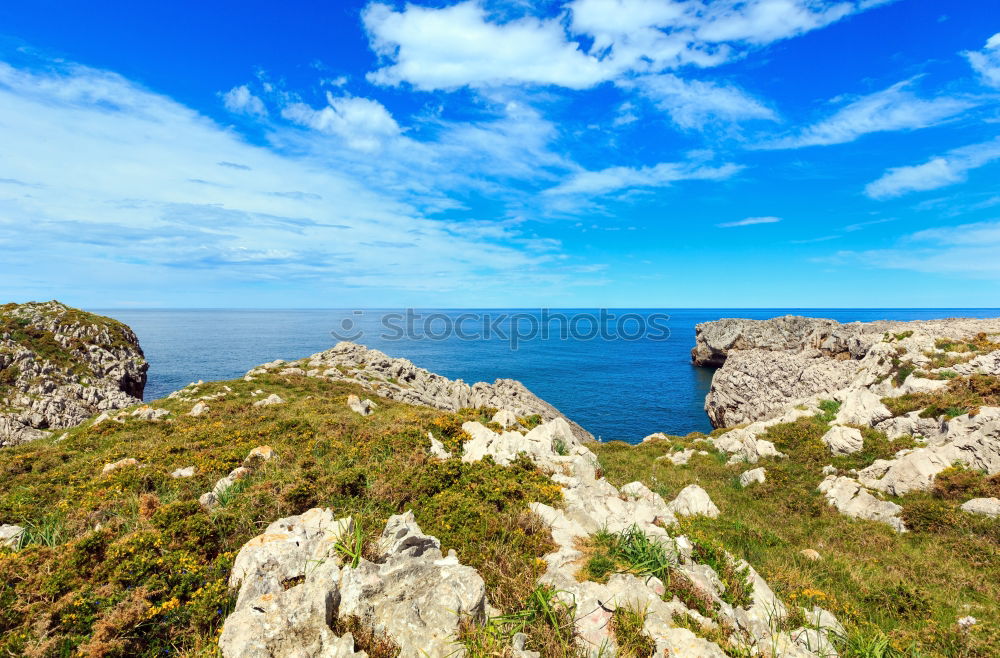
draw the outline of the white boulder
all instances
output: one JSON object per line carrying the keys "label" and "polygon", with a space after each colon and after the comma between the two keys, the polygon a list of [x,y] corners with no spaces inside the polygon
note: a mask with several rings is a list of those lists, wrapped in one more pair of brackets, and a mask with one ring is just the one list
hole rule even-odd
{"label": "white boulder", "polygon": [[196,403],[188,414],[189,416],[196,417],[200,416],[209,411],[209,406],[205,403],[200,401]]}
{"label": "white boulder", "polygon": [[22,526],[10,524],[0,525],[0,548],[4,548],[13,549],[17,547],[25,530]]}
{"label": "white boulder", "polygon": [[826,432],[822,438],[823,443],[827,445],[831,452],[836,455],[845,455],[860,451],[863,447],[863,437],[861,433],[858,429],[839,425],[835,425]]}
{"label": "white boulder", "polygon": [[903,508],[892,502],[878,499],[857,481],[845,476],[828,475],[820,484],[818,490],[825,495],[829,504],[836,507],[841,513],[852,517],[876,521],[888,524],[898,532],[905,532],[906,528],[899,515]]}
{"label": "white boulder", "polygon": [[712,501],[706,491],[699,486],[692,484],[684,488],[679,494],[667,507],[678,516],[705,516],[711,518],[719,517],[720,511]]}
{"label": "white boulder", "polygon": [[857,388],[846,395],[836,416],[835,421],[838,425],[852,425],[871,426],[889,418],[893,415],[886,406],[881,402],[881,398],[866,388]]}
{"label": "white boulder", "polygon": [[739,480],[742,487],[746,487],[754,483],[764,483],[766,480],[766,471],[763,467],[759,467],[747,471],[741,474]]}
{"label": "white boulder", "polygon": [[356,395],[352,394],[347,397],[347,406],[353,411],[363,416],[368,416],[372,414],[375,404],[369,399],[362,400]]}
{"label": "white boulder", "polygon": [[994,518],[1000,517],[1000,499],[993,497],[987,498],[977,498],[969,500],[961,505],[961,509],[968,513],[982,515]]}

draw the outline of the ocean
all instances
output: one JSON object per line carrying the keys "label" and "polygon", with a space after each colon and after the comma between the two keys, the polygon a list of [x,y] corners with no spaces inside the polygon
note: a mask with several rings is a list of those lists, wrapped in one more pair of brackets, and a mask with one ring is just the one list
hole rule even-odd
{"label": "ocean", "polygon": [[[193,381],[237,378],[258,364],[278,359],[294,360],[329,348],[344,336],[445,376],[470,382],[515,378],[601,439],[634,442],[655,431],[678,434],[712,429],[702,406],[714,371],[690,365],[696,323],[730,317],[765,319],[790,314],[834,319],[840,322],[1000,316],[999,309],[612,309],[603,317],[594,309],[559,309],[544,318],[539,310],[421,310],[407,322],[405,310],[332,310],[92,309],[130,325],[137,334],[150,366],[145,398],[153,401]],[[590,336],[603,325],[605,335]]]}

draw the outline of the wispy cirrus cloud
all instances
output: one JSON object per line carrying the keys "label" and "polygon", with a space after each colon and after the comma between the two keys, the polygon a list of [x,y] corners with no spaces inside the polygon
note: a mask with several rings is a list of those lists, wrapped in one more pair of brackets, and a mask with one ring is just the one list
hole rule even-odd
{"label": "wispy cirrus cloud", "polygon": [[972,67],[979,75],[982,81],[989,86],[1000,88],[1000,32],[988,39],[983,49],[979,51],[967,51],[963,53]]}
{"label": "wispy cirrus cloud", "polygon": [[885,249],[837,252],[831,259],[836,262],[877,268],[906,270],[927,273],[959,275],[973,277],[992,278],[1000,276],[1000,259],[995,258],[1000,251],[1000,221],[990,221],[922,230],[903,237],[892,247]]}
{"label": "wispy cirrus cloud", "polygon": [[907,193],[937,189],[966,180],[968,172],[1000,159],[1000,137],[990,141],[957,148],[943,155],[934,157],[922,164],[890,168],[878,179],[868,184],[865,188],[866,195],[877,200],[901,196]]}
{"label": "wispy cirrus cloud", "polygon": [[638,90],[640,94],[653,102],[656,107],[666,112],[677,126],[686,129],[701,128],[712,121],[738,122],[752,119],[774,121],[778,120],[777,114],[762,102],[735,86],[697,80],[685,80],[673,74],[664,74],[643,76],[617,83],[624,88]]}
{"label": "wispy cirrus cloud", "polygon": [[770,224],[782,222],[782,218],[771,216],[763,216],[761,217],[749,217],[742,220],[720,223],[715,226],[721,228],[729,228],[749,226],[763,224]]}
{"label": "wispy cirrus cloud", "polygon": [[597,196],[630,189],[665,187],[682,180],[721,180],[729,178],[739,172],[743,168],[735,164],[728,163],[717,166],[711,166],[697,162],[693,163],[661,163],[653,166],[636,168],[619,166],[596,171],[580,171],[570,176],[567,180],[545,191],[549,195],[576,195]]}
{"label": "wispy cirrus cloud", "polygon": [[851,142],[866,134],[893,131],[910,131],[930,127],[952,118],[977,105],[981,102],[973,99],[943,96],[929,99],[920,98],[911,89],[914,83],[914,78],[897,83],[886,89],[853,99],[830,116],[800,130],[795,134],[759,143],[755,148],[770,149],[792,149],[813,146],[824,146]]}

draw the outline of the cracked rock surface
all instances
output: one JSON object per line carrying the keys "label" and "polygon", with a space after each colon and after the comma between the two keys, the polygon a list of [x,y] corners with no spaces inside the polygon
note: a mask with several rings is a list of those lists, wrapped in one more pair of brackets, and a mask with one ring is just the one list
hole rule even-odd
{"label": "cracked rock surface", "polygon": [[147,364],[135,334],[125,325],[114,320],[68,307],[56,301],[42,303],[8,304],[0,307],[0,447],[47,436],[51,430],[69,428],[100,412],[119,409],[141,402],[146,381]]}

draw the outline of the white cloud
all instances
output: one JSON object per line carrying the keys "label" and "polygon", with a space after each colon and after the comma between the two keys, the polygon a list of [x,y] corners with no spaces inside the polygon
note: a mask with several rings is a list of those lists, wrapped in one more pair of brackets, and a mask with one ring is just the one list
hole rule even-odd
{"label": "white cloud", "polygon": [[504,85],[514,83],[555,84],[572,88],[587,88],[607,78],[606,68],[597,59],[582,52],[577,44],[566,40],[564,31],[558,21],[527,17],[500,25],[489,21],[485,11],[475,0],[439,9],[409,5],[401,13],[384,4],[372,4],[364,11],[363,19],[375,51],[396,63],[368,75],[373,82],[392,85],[405,81],[425,90]]}
{"label": "white cloud", "polygon": [[749,49],[817,29],[882,2],[878,0],[687,0],[575,0],[565,5],[564,15],[542,20],[531,16],[505,21],[487,13],[479,1],[471,0],[450,6],[434,9],[409,4],[400,12],[382,3],[371,4],[362,15],[373,49],[390,64],[369,75],[378,84],[398,84],[405,81],[423,90],[520,84],[557,85],[580,90],[628,74],[655,73],[688,65],[712,67],[744,54]]}
{"label": "white cloud", "polygon": [[[569,276],[560,277],[562,258],[558,245],[542,236],[523,234],[519,225],[455,221],[426,218],[415,201],[424,197],[446,202],[436,190],[423,189],[420,173],[346,166],[347,149],[333,149],[342,140],[275,126],[270,140],[298,148],[278,151],[247,143],[231,131],[168,98],[143,89],[114,73],[49,63],[41,73],[0,64],[0,121],[5,155],[0,161],[0,241],[5,247],[0,276],[9,297],[62,299],[91,304],[120,297],[126,288],[130,299],[146,298],[168,304],[213,305],[364,304],[377,289],[381,303],[404,305],[416,295],[427,302],[473,304],[490,297],[501,305],[549,286],[571,285]],[[470,179],[479,175],[456,145],[435,144],[443,160],[455,153],[453,163],[428,161],[427,167],[448,174],[445,165],[468,168],[455,174]],[[365,158],[373,168],[381,158]]]}
{"label": "white cloud", "polygon": [[354,97],[335,97],[328,92],[327,97],[328,105],[318,110],[303,103],[293,103],[282,109],[282,116],[296,123],[321,132],[339,136],[352,148],[362,151],[371,152],[378,150],[384,140],[395,137],[400,134],[400,127],[386,108],[378,102],[370,99]]}
{"label": "white cloud", "polygon": [[564,195],[579,194],[595,196],[628,189],[664,187],[681,180],[720,180],[729,178],[742,168],[734,164],[726,164],[716,167],[687,163],[661,163],[654,166],[638,168],[622,167],[613,167],[597,171],[582,171],[573,175],[567,180],[555,187],[547,190],[547,194],[556,195]]}
{"label": "white cloud", "polygon": [[804,129],[799,134],[759,144],[760,148],[782,149],[821,145],[841,144],[853,141],[863,135],[878,132],[902,130],[914,130],[932,126],[955,116],[977,104],[974,100],[946,97],[941,97],[929,100],[919,98],[909,90],[914,80],[908,80],[896,84],[884,90],[857,98],[826,119]]}
{"label": "white cloud", "polygon": [[867,251],[844,251],[836,253],[834,260],[841,262],[849,262],[887,269],[898,269],[922,272],[966,276],[976,278],[1000,278],[1000,260],[996,257],[1000,250],[1000,220],[923,230],[904,237],[893,248]]}
{"label": "white cloud", "polygon": [[247,85],[243,85],[234,88],[222,95],[224,105],[226,109],[232,112],[252,116],[262,117],[267,116],[268,113],[263,101],[252,93]]}
{"label": "white cloud", "polygon": [[696,81],[686,81],[672,74],[659,74],[640,77],[620,84],[626,87],[636,87],[645,96],[654,102],[658,108],[667,112],[676,124],[684,129],[699,128],[714,120],[723,120],[733,122],[751,119],[759,119],[775,121],[779,118],[772,110],[736,87],[720,85],[712,82]]}
{"label": "white cloud", "polygon": [[866,186],[865,191],[870,198],[881,199],[900,196],[910,192],[936,189],[966,180],[968,171],[983,166],[1000,158],[1000,137],[991,141],[967,146],[955,149],[942,156],[938,156],[918,165],[891,168],[881,177]]}
{"label": "white cloud", "polygon": [[781,218],[770,216],[764,216],[762,217],[749,217],[745,219],[736,221],[717,224],[717,227],[724,228],[738,227],[762,224],[768,224],[781,222]]}
{"label": "white cloud", "polygon": [[980,76],[985,84],[995,87],[1000,88],[1000,32],[988,39],[982,51],[968,51],[963,53],[972,67]]}

